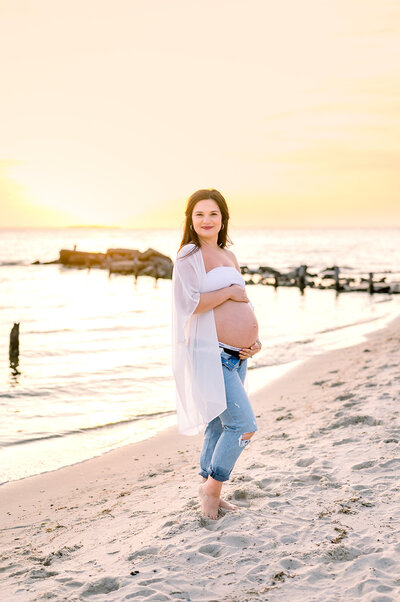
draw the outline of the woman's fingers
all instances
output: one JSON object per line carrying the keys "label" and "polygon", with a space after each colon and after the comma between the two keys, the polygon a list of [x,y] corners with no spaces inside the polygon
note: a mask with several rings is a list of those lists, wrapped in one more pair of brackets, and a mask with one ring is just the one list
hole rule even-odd
{"label": "woman's fingers", "polygon": [[244,355],[246,357],[252,357],[251,348],[242,348],[240,352],[239,353]]}
{"label": "woman's fingers", "polygon": [[[261,347],[258,343],[254,343],[248,348],[242,348],[239,353],[243,355],[243,357],[251,357],[256,353],[260,351]],[[242,356],[241,359],[243,359]]]}

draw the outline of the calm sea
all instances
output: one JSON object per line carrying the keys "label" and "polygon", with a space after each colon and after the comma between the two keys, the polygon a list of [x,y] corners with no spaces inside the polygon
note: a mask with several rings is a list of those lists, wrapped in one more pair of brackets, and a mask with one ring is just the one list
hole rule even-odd
{"label": "calm sea", "polygon": [[[135,248],[144,251],[150,246],[174,258],[182,235],[178,230],[134,230],[93,228],[0,229],[0,332],[2,355],[0,366],[0,483],[51,470],[96,456],[116,447],[146,438],[176,422],[174,385],[170,365],[170,321],[171,281],[140,277],[136,283],[132,276],[110,275],[105,270],[70,269],[57,265],[30,265],[34,260],[49,261],[57,258],[59,249],[65,248],[96,252],[113,247]],[[360,341],[365,333],[384,326],[400,312],[400,295],[337,294],[333,291],[306,290],[302,296],[297,288],[249,286],[248,293],[257,313],[264,350],[249,361],[249,388],[253,391],[304,359],[328,349],[345,346]],[[337,264],[349,271],[400,271],[400,230],[345,229],[309,230],[234,230],[230,231],[239,263],[251,266],[268,265],[284,271],[305,263],[311,271]],[[20,363],[17,371],[11,370],[8,360],[9,332],[14,322],[20,322]]]}

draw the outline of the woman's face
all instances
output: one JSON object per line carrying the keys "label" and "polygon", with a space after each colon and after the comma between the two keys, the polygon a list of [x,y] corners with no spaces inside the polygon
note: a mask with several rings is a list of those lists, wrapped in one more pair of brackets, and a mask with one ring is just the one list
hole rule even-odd
{"label": "woman's face", "polygon": [[199,237],[205,239],[213,240],[213,239],[217,240],[219,231],[220,231],[222,224],[222,215],[217,203],[212,199],[206,199],[197,202],[192,211],[192,218],[193,228]]}

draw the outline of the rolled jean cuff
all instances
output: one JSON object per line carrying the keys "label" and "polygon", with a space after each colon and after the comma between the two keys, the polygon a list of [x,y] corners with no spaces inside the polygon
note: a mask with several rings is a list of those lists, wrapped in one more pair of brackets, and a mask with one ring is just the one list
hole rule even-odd
{"label": "rolled jean cuff", "polygon": [[201,469],[198,474],[204,478],[207,479],[209,475],[208,472],[205,471]]}
{"label": "rolled jean cuff", "polygon": [[216,471],[211,470],[209,474],[213,479],[218,481],[221,482],[228,481],[229,479],[229,475],[226,477],[220,475],[215,472]]}

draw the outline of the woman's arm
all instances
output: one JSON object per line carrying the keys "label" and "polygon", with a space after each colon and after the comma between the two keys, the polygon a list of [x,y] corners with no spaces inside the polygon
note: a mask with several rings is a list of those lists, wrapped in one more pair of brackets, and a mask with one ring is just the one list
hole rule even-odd
{"label": "woman's arm", "polygon": [[194,312],[194,314],[202,313],[208,311],[230,299],[237,302],[247,302],[249,301],[245,291],[241,286],[235,284],[228,287],[222,288],[215,291],[200,293],[200,300]]}
{"label": "woman's arm", "polygon": [[218,290],[202,293],[200,295],[200,299],[198,305],[193,313],[196,314],[202,313],[210,310],[219,305],[223,303],[230,298],[230,294],[229,287],[225,287]]}

